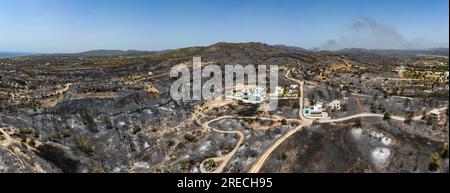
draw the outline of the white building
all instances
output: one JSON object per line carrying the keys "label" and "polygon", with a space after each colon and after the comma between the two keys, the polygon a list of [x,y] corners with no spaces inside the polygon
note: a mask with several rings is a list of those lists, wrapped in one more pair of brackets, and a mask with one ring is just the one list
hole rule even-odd
{"label": "white building", "polygon": [[247,91],[247,95],[249,102],[259,103],[260,101],[261,103],[264,98],[264,89],[260,87],[255,87],[257,88],[248,89]]}
{"label": "white building", "polygon": [[299,86],[297,85],[290,85],[290,90],[298,90]]}
{"label": "white building", "polygon": [[311,108],[304,108],[303,112],[305,117],[308,118],[323,118],[323,107],[322,103],[319,102]]}
{"label": "white building", "polygon": [[436,109],[435,109],[431,111],[430,114],[430,115],[433,120],[440,121],[441,117],[441,112]]}
{"label": "white building", "polygon": [[397,71],[400,78],[404,78],[405,74],[406,71],[407,73],[407,69],[404,65],[398,67],[394,70]]}
{"label": "white building", "polygon": [[341,110],[341,105],[339,100],[334,100],[328,104],[328,108],[330,108],[332,110]]}
{"label": "white building", "polygon": [[275,91],[269,95],[272,97],[279,97],[282,93],[283,95],[284,89],[282,87],[278,86],[276,86],[275,89]]}
{"label": "white building", "polygon": [[255,87],[257,88],[252,88],[244,89],[240,91],[237,91],[231,95],[226,96],[226,99],[229,99],[240,100],[245,103],[251,103],[253,104],[260,103],[265,100],[265,93],[264,89],[260,87]]}

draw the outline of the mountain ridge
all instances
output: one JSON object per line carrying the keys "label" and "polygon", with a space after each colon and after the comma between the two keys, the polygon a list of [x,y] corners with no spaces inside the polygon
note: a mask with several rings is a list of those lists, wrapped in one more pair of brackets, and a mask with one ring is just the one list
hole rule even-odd
{"label": "mountain ridge", "polygon": [[[397,54],[404,55],[419,54],[432,55],[449,56],[449,48],[445,48],[441,47],[437,48],[421,49],[377,49],[355,48],[346,48],[334,51],[328,50],[311,50],[296,46],[292,46],[281,44],[270,45],[262,42],[242,42],[238,43],[222,42],[218,42],[213,44],[205,46],[195,46],[172,49],[154,51],[146,50],[135,50],[131,49],[129,50],[107,49],[97,49],[74,53],[60,53],[38,54],[28,53],[15,56],[22,56],[35,55],[44,56],[48,55],[55,56],[74,56],[97,57],[126,56],[143,56],[148,55],[175,54],[175,55],[183,53],[195,53],[221,51],[233,49],[240,49],[277,50],[291,52],[303,52],[307,53],[316,52],[331,52],[347,54],[350,53],[361,53],[384,54]],[[1,53],[14,53],[12,52],[0,52],[0,58],[2,57]]]}

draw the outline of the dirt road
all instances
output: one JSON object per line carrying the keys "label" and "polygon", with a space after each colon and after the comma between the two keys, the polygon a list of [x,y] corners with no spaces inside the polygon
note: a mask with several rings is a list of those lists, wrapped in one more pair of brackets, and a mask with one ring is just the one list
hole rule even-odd
{"label": "dirt road", "polygon": [[280,145],[287,139],[292,135],[297,132],[301,130],[303,127],[304,126],[300,125],[295,128],[289,131],[284,135],[281,137],[272,145],[265,151],[253,165],[249,171],[249,173],[258,173],[262,167],[265,162],[276,148]]}
{"label": "dirt road", "polygon": [[[329,123],[340,122],[349,120],[362,117],[381,117],[385,116],[383,114],[367,113],[362,113],[358,114],[346,117],[335,119],[323,120],[319,120],[316,122],[321,123]],[[404,116],[400,116],[392,115],[390,118],[394,120],[403,121],[407,120],[406,119]],[[411,118],[411,120],[416,121],[417,121],[421,120],[423,116],[422,115],[418,115]],[[443,111],[447,109],[447,107],[443,107],[443,108],[435,109],[431,110]]]}
{"label": "dirt road", "polygon": [[[223,172],[224,169],[230,160],[238,150],[241,145],[244,141],[245,137],[242,131],[227,131],[215,129],[212,129],[213,131],[221,133],[230,134],[236,134],[240,137],[238,142],[233,150],[226,155],[219,157],[208,158],[201,162],[200,167],[200,171],[203,173],[219,173]],[[258,117],[252,116],[248,117],[240,116],[223,116],[211,120],[207,122],[202,124],[202,129],[206,130],[210,128],[209,124],[218,121],[225,119],[250,119],[269,120],[279,122],[281,122],[284,118],[280,117],[273,118],[269,117]],[[220,163],[219,166],[212,171],[207,171],[204,166],[205,162],[209,160],[212,160]],[[288,123],[297,122],[299,121],[296,119],[285,119]],[[278,143],[280,143],[285,140],[283,140]],[[276,145],[274,148],[279,145],[273,144]],[[270,155],[270,153],[266,156]],[[292,132],[293,130],[289,131]],[[291,133],[289,136],[292,135]],[[256,128],[251,128],[254,129]]]}

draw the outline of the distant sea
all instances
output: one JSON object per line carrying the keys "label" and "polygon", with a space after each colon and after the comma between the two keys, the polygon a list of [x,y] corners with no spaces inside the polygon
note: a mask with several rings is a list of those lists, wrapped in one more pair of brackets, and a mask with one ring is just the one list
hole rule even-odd
{"label": "distant sea", "polygon": [[16,52],[0,52],[0,58],[7,58],[11,57],[24,56],[31,55],[32,53]]}

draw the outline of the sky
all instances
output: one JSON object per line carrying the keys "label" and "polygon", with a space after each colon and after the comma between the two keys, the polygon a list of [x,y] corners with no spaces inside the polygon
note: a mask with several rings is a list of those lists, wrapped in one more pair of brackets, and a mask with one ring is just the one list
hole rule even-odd
{"label": "sky", "polygon": [[0,0],[0,51],[12,51],[49,53],[78,52],[97,49],[113,49],[160,50],[194,46],[205,46],[220,42],[261,42],[273,45],[278,44],[301,47],[309,49],[323,49],[332,50],[355,47],[373,49],[418,49],[449,46],[449,0],[443,0]]}

